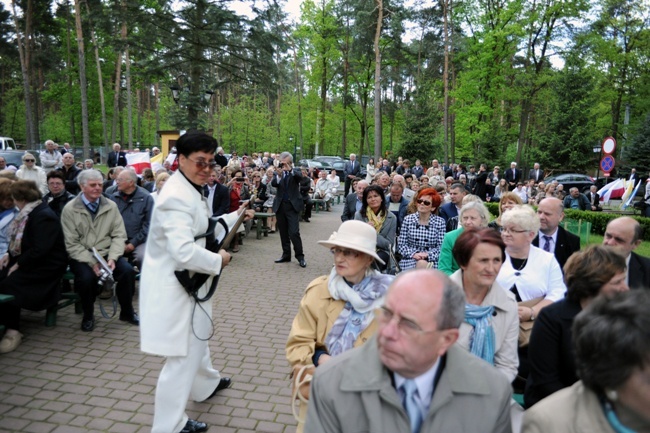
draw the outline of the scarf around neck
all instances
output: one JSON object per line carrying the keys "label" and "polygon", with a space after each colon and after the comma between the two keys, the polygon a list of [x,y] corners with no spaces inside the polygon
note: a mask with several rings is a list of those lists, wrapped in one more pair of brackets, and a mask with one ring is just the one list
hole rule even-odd
{"label": "scarf around neck", "polygon": [[27,204],[18,213],[12,222],[9,228],[9,236],[10,242],[8,251],[15,258],[21,254],[21,247],[24,231],[29,215],[33,209],[42,203],[41,199]]}
{"label": "scarf around neck", "polygon": [[367,207],[366,214],[368,221],[372,223],[375,230],[379,233],[386,218],[386,212],[381,212],[378,216],[372,209],[368,208]]}
{"label": "scarf around neck", "polygon": [[343,277],[339,276],[333,268],[328,279],[328,289],[333,299],[346,301],[343,309],[333,325],[325,340],[326,346],[330,355],[335,356],[352,348],[360,333],[367,328],[374,318],[373,311],[383,305],[388,286],[393,280],[394,276],[382,274],[374,270],[368,270],[363,280],[359,283],[350,287]]}
{"label": "scarf around neck", "polygon": [[495,344],[495,334],[491,322],[491,318],[494,311],[494,306],[485,306],[483,307],[469,304],[465,304],[465,322],[472,326],[473,330],[470,337],[470,352],[493,365],[494,365]]}

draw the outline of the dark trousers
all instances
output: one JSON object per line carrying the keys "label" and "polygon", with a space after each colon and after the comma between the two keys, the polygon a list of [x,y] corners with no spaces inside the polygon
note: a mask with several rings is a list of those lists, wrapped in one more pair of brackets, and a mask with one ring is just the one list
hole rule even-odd
{"label": "dark trousers", "polygon": [[277,227],[279,231],[282,245],[282,257],[291,258],[291,243],[294,246],[295,258],[299,260],[304,258],[302,243],[299,230],[300,213],[296,212],[291,203],[287,201],[283,201],[278,209],[276,213]]}
{"label": "dark trousers", "polygon": [[21,308],[15,300],[8,302],[0,304],[0,324],[5,326],[7,330],[8,329],[19,330]]}
{"label": "dark trousers", "polygon": [[347,197],[348,194],[350,189],[351,183],[353,179],[350,178],[346,176],[345,178],[344,189],[344,197]]}
{"label": "dark trousers", "polygon": [[308,219],[311,218],[312,214],[313,203],[309,197],[305,198],[303,198],[304,207],[303,216],[304,219]]}
{"label": "dark trousers", "polygon": [[[94,304],[98,290],[98,278],[92,268],[88,264],[71,260],[70,263],[70,268],[74,275],[74,283],[75,291],[80,295],[83,312],[84,320],[92,318],[94,310]],[[133,268],[125,258],[121,257],[117,260],[113,274],[116,284],[116,291],[121,310],[121,314],[127,316],[134,313],[132,301],[135,285],[135,274]]]}

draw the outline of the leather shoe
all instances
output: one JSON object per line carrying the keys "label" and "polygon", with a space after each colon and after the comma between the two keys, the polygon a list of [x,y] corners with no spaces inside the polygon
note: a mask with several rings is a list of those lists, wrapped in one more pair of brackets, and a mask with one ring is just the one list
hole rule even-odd
{"label": "leather shoe", "polygon": [[310,223],[310,219],[308,218],[303,218],[303,221],[307,223]]}
{"label": "leather shoe", "polygon": [[189,418],[185,426],[179,433],[194,433],[207,431],[208,427],[206,423],[205,423],[190,419]]}
{"label": "leather shoe", "polygon": [[226,377],[222,377],[219,383],[215,389],[208,398],[209,399],[215,396],[221,390],[230,388],[232,386],[232,382],[231,378]]}
{"label": "leather shoe", "polygon": [[120,313],[119,320],[122,321],[127,322],[134,325],[139,326],[139,316],[135,312],[128,314]]}
{"label": "leather shoe", "polygon": [[81,326],[81,330],[85,332],[89,332],[93,330],[95,325],[95,321],[94,318],[85,319],[85,317],[82,321]]}
{"label": "leather shoe", "polygon": [[307,266],[306,262],[303,257],[303,259],[298,260],[300,267],[305,268]]}
{"label": "leather shoe", "polygon": [[284,257],[278,258],[280,259],[275,260],[275,263],[282,263],[289,262],[292,260],[288,257],[282,256]]}

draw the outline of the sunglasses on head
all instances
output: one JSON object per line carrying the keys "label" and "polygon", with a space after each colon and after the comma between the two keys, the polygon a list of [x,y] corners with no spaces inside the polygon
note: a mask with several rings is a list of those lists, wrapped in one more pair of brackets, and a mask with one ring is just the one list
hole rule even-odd
{"label": "sunglasses on head", "polygon": [[418,204],[422,204],[426,206],[429,206],[433,203],[430,201],[419,199],[417,201]]}

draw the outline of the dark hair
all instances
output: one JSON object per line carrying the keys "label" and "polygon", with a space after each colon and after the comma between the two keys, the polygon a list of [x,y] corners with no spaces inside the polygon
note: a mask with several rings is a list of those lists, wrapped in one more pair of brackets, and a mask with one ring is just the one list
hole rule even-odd
{"label": "dark hair", "polygon": [[57,170],[52,170],[47,174],[46,178],[48,182],[52,178],[56,178],[62,180],[65,184],[65,180],[66,180],[64,175],[61,171]]}
{"label": "dark hair", "polygon": [[18,180],[11,185],[11,194],[15,201],[23,201],[29,203],[39,200],[43,197],[35,182],[31,180]]}
{"label": "dark hair", "polygon": [[567,298],[573,301],[578,302],[582,300],[596,297],[599,293],[602,287],[616,275],[626,270],[626,261],[624,257],[612,248],[600,245],[591,245],[584,250],[576,252],[570,256],[564,267],[564,278],[567,288]]}
{"label": "dark hair", "polygon": [[215,153],[218,143],[215,138],[203,132],[195,130],[191,130],[182,135],[177,141],[175,146],[178,154],[187,157],[193,153],[202,151],[208,153]]}
{"label": "dark hair", "polygon": [[459,189],[462,191],[460,192],[466,193],[466,191],[465,186],[461,183],[457,181],[454,181],[449,188],[450,190],[453,189]]}
{"label": "dark hair", "polygon": [[487,243],[499,247],[501,251],[501,256],[502,262],[505,261],[505,244],[500,235],[497,231],[491,228],[471,228],[464,231],[457,239],[453,247],[452,252],[454,258],[460,267],[464,267],[468,265],[475,249],[481,243]]}
{"label": "dark hair", "polygon": [[387,210],[386,207],[384,191],[379,185],[373,184],[365,188],[363,193],[362,200],[362,206],[360,212],[362,216],[367,216],[367,212],[372,210],[368,208],[367,198],[369,193],[373,191],[379,195],[381,199],[381,202],[378,214],[382,214],[386,215]]}
{"label": "dark hair", "polygon": [[414,199],[417,200],[424,196],[431,196],[432,198],[432,206],[436,208],[437,208],[441,205],[442,200],[440,196],[437,191],[433,188],[424,188],[419,190],[416,194]]}
{"label": "dark hair", "polygon": [[7,178],[0,178],[0,201],[3,201],[8,199],[12,199],[11,192],[11,186],[14,181]]}
{"label": "dark hair", "polygon": [[650,302],[650,291],[646,289],[623,292],[608,297],[602,296],[597,298],[582,312],[575,318],[573,326],[573,337],[576,354],[576,366],[578,375],[586,387],[600,394],[609,389],[615,390],[626,382],[635,369],[647,367],[650,361]]}

